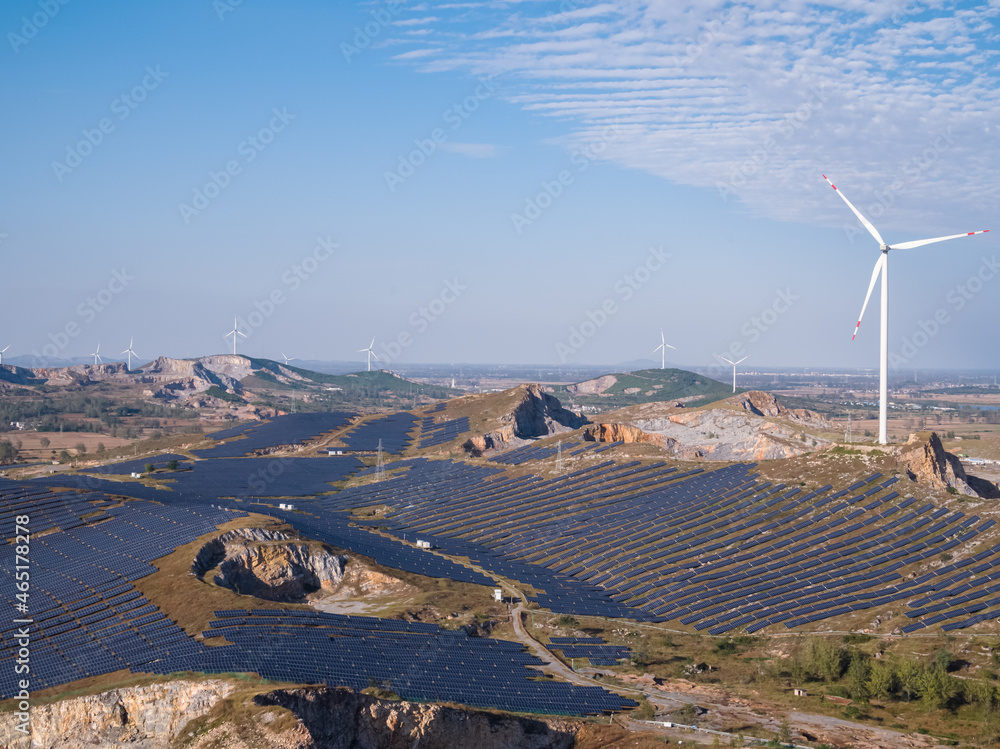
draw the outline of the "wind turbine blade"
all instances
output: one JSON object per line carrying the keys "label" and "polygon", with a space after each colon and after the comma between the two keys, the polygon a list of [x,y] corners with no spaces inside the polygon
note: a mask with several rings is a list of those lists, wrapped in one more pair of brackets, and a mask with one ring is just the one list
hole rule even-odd
{"label": "wind turbine blade", "polygon": [[738,364],[745,360],[750,356],[748,355],[746,356],[745,356],[733,364]]}
{"label": "wind turbine blade", "polygon": [[655,353],[663,348],[663,344],[661,344],[661,345],[655,348],[651,353]]}
{"label": "wind turbine blade", "polygon": [[0,349],[0,353],[6,352],[10,347],[10,345],[8,345],[8,346],[1,350]]}
{"label": "wind turbine blade", "polygon": [[717,355],[718,358],[726,362],[731,365],[735,365],[735,363],[728,359],[719,355]]}
{"label": "wind turbine blade", "polygon": [[874,226],[863,216],[834,184],[824,174],[823,177],[838,194],[850,208],[874,238],[882,245],[886,244]]}
{"label": "wind turbine blade", "polygon": [[861,324],[862,319],[879,276],[883,269],[886,259],[887,253],[882,253],[877,261],[871,277],[870,283],[852,339],[852,341],[855,339]]}
{"label": "wind turbine blade", "polygon": [[375,353],[374,351],[369,349],[369,352],[373,358],[374,357],[377,360],[379,360],[379,357]]}
{"label": "wind turbine blade", "polygon": [[676,347],[673,346],[668,344],[662,344],[669,348],[676,350]]}
{"label": "wind turbine blade", "polygon": [[891,249],[909,249],[919,247],[925,245],[952,239],[975,235],[989,232],[989,230],[978,231],[965,233],[934,238],[914,241],[891,245]]}
{"label": "wind turbine blade", "polygon": [[374,336],[368,348],[370,349],[373,347],[375,339],[375,337]]}
{"label": "wind turbine blade", "polygon": [[239,331],[233,331],[239,334],[238,335],[243,337],[245,338],[249,337],[246,335]]}

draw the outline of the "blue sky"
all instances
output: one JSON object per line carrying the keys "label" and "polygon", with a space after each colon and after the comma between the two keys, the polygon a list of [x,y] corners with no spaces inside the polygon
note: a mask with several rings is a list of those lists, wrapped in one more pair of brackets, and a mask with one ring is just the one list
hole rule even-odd
{"label": "blue sky", "polygon": [[9,358],[37,352],[66,358],[121,351],[133,335],[140,359],[225,352],[234,312],[248,336],[240,351],[257,356],[359,361],[370,339],[387,362],[615,363],[650,356],[663,328],[677,365],[708,366],[718,353],[748,352],[757,366],[876,366],[878,309],[869,310],[857,342],[850,339],[878,250],[820,175],[826,172],[891,242],[990,228],[994,233],[891,254],[890,345],[897,368],[997,368],[1000,308],[997,65],[999,2],[678,3],[674,2],[286,2],[188,0],[136,4],[15,0],[0,9],[0,79],[4,102],[0,192],[0,346]]}

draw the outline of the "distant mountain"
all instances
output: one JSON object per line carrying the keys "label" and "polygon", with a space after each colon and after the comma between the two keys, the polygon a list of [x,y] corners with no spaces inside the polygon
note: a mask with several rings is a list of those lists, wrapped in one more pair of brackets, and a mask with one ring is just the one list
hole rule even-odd
{"label": "distant mountain", "polygon": [[686,404],[711,402],[732,395],[731,387],[710,378],[682,369],[660,369],[656,368],[624,373],[614,373],[566,386],[553,387],[552,392],[566,404],[595,407],[601,410],[608,410],[642,403],[679,400]]}
{"label": "distant mountain", "polygon": [[20,387],[19,394],[98,391],[103,395],[148,399],[197,407],[228,407],[255,404],[284,410],[294,402],[330,408],[363,405],[409,406],[422,400],[447,398],[462,394],[452,389],[416,383],[384,370],[356,372],[336,375],[326,374],[269,360],[229,354],[222,354],[191,359],[159,358],[128,370],[122,363],[72,365],[68,367],[25,368],[6,364],[0,365],[0,394]]}

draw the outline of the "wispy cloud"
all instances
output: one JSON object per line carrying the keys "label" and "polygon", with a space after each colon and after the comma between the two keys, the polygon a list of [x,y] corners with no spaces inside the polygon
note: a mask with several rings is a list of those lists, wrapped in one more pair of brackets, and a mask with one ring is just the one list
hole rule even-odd
{"label": "wispy cloud", "polygon": [[424,72],[465,71],[474,75],[505,75],[505,98],[528,110],[566,122],[568,148],[593,141],[609,123],[617,123],[619,135],[601,157],[682,184],[715,189],[726,200],[740,201],[755,212],[792,221],[843,223],[842,206],[829,199],[819,173],[832,171],[860,207],[882,201],[883,225],[900,229],[945,225],[956,213],[975,218],[994,215],[1000,203],[1000,181],[995,179],[1000,78],[998,71],[998,3],[972,5],[944,0],[893,0],[883,3],[836,0],[821,4],[803,0],[735,5],[718,0],[686,5],[667,0],[631,0],[617,4],[566,3],[563,12],[552,13],[550,4],[523,2],[470,3],[449,12],[435,5],[430,48],[404,55]]}

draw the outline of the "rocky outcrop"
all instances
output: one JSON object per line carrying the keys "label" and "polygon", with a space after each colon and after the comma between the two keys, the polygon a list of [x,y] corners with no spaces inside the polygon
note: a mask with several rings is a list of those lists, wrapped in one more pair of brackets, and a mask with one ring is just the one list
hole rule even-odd
{"label": "rocky outcrop", "polygon": [[281,707],[293,713],[309,732],[314,749],[410,749],[418,746],[422,749],[453,749],[457,747],[473,747],[479,749],[570,749],[574,743],[576,724],[515,717],[435,705],[385,701],[343,689],[320,688],[276,691],[254,697],[255,705]]}
{"label": "rocky outcrop", "polygon": [[[234,691],[233,685],[221,680],[204,681],[180,681],[112,690],[101,694],[85,696],[32,707],[30,749],[96,749],[100,747],[128,746],[132,749],[167,749],[189,721],[206,713],[219,701]],[[16,749],[29,749],[29,742],[16,732],[7,712],[0,719],[0,746]]]}
{"label": "rocky outcrop", "polygon": [[751,413],[768,418],[780,418],[793,422],[802,423],[811,427],[823,429],[831,428],[829,422],[818,413],[807,409],[788,409],[771,394],[763,391],[749,391],[731,398],[725,402],[738,406]]}
{"label": "rocky outcrop", "polygon": [[613,375],[605,375],[595,379],[566,386],[566,391],[573,395],[598,395],[603,393],[618,382],[617,378]]}
{"label": "rocky outcrop", "polygon": [[[757,460],[793,457],[827,444],[826,440],[806,434],[794,422],[788,423],[786,419],[771,421],[748,408],[741,412],[726,408],[702,410],[680,410],[663,403],[651,403],[629,408],[621,413],[628,416],[627,422],[595,424],[584,432],[584,438],[605,442],[643,443],[656,445],[676,457],[684,459],[733,460]],[[759,400],[756,405],[783,415],[789,413],[788,409],[776,410],[774,404]]]}
{"label": "rocky outcrop", "polygon": [[320,545],[294,541],[284,534],[260,529],[237,529],[207,543],[198,553],[191,570],[200,578],[213,569],[219,569],[213,582],[242,594],[280,602],[303,602],[307,596],[320,590],[334,590],[344,578],[346,557],[338,556]]}
{"label": "rocky outcrop", "polygon": [[[580,725],[577,721],[548,721],[495,714],[477,710],[383,700],[346,689],[322,688],[279,690],[249,697],[233,696],[235,686],[222,680],[184,681],[125,688],[33,707],[30,749],[97,749],[109,746],[124,749],[173,749],[181,744],[189,749],[408,749],[452,749],[459,746],[488,749],[570,749]],[[0,714],[0,745],[7,749],[29,749],[29,742],[15,731],[9,713]],[[228,697],[237,704],[226,710],[212,708]]]}
{"label": "rocky outcrop", "polygon": [[583,434],[584,440],[602,442],[621,442],[626,444],[637,443],[647,443],[663,445],[664,441],[661,435],[646,433],[637,427],[618,423],[600,423],[588,427]]}
{"label": "rocky outcrop", "polygon": [[959,459],[954,455],[945,451],[939,436],[933,432],[913,433],[905,446],[901,447],[899,460],[910,479],[937,489],[945,490],[952,489],[963,495],[984,498],[1000,498],[1000,489],[993,483],[976,477],[967,475]]}
{"label": "rocky outcrop", "polygon": [[470,438],[462,447],[477,457],[490,450],[500,450],[519,444],[518,440],[527,440],[576,429],[588,423],[586,418],[564,408],[556,397],[543,391],[538,384],[520,385],[515,391],[516,399],[510,411],[499,417],[500,426],[482,435]]}

